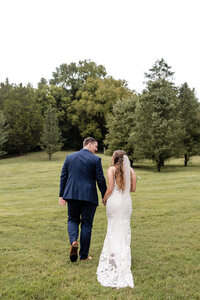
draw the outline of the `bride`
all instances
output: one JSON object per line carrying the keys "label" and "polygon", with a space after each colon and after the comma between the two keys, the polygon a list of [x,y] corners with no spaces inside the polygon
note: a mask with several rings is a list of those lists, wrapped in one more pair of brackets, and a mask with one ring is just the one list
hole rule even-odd
{"label": "bride", "polygon": [[101,285],[110,287],[121,288],[128,286],[133,288],[134,284],[131,269],[131,252],[130,248],[131,236],[130,221],[132,210],[132,204],[130,192],[135,192],[136,188],[136,176],[133,170],[130,166],[129,160],[126,154],[123,150],[118,150],[113,153],[112,162],[112,166],[107,171],[108,186],[106,192],[102,201],[105,206],[106,204],[106,210],[108,223],[107,232],[102,251],[100,256],[99,263],[97,270],[97,278]]}

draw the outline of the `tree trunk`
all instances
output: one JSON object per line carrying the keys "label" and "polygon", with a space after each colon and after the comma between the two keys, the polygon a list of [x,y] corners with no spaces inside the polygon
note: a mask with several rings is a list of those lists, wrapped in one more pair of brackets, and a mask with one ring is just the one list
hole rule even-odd
{"label": "tree trunk", "polygon": [[52,157],[52,153],[49,153],[49,161],[51,161]]}
{"label": "tree trunk", "polygon": [[133,165],[133,161],[134,160],[130,159],[130,164],[132,168]]}
{"label": "tree trunk", "polygon": [[160,161],[157,165],[157,169],[159,173],[161,170],[161,165],[162,163]]}
{"label": "tree trunk", "polygon": [[184,165],[187,166],[188,160],[188,155],[187,154],[183,155],[185,156],[185,160]]}

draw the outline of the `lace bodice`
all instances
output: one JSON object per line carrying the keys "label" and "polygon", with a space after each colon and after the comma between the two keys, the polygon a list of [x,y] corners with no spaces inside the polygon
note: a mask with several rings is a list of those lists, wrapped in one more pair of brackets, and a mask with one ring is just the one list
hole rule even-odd
{"label": "lace bodice", "polygon": [[122,193],[123,192],[118,186],[116,180],[116,178],[114,178],[114,183],[113,192],[117,192],[115,191]]}

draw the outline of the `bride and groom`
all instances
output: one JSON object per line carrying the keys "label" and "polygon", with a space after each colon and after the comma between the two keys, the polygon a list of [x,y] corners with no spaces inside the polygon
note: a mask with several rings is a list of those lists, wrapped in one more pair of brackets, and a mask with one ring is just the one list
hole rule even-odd
{"label": "bride and groom", "polygon": [[106,286],[121,288],[128,286],[133,287],[134,285],[131,269],[131,252],[130,248],[131,238],[130,220],[132,209],[132,203],[129,191],[134,192],[136,188],[136,176],[124,151],[118,150],[113,153],[112,161],[112,165],[107,171],[107,187],[103,172],[100,157],[94,155],[98,148],[98,142],[94,139],[88,136],[83,143],[83,148],[79,151],[67,156],[61,172],[60,183],[60,193],[59,204],[63,206],[67,201],[68,209],[68,230],[71,247],[70,250],[70,261],[75,262],[78,257],[78,248],[79,224],[81,224],[80,241],[80,249],[79,253],[80,261],[89,261],[93,258],[88,255],[89,251],[94,214],[98,205],[98,198],[96,185],[96,181],[102,196],[102,201],[106,208],[108,225],[107,232],[100,258],[97,270],[97,278],[101,285]]}

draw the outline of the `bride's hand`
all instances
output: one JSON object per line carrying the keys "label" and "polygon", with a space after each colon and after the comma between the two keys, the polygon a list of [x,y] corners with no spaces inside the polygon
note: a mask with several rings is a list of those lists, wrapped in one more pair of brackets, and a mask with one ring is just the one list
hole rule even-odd
{"label": "bride's hand", "polygon": [[104,199],[103,197],[102,202],[105,207],[106,205],[107,199]]}

